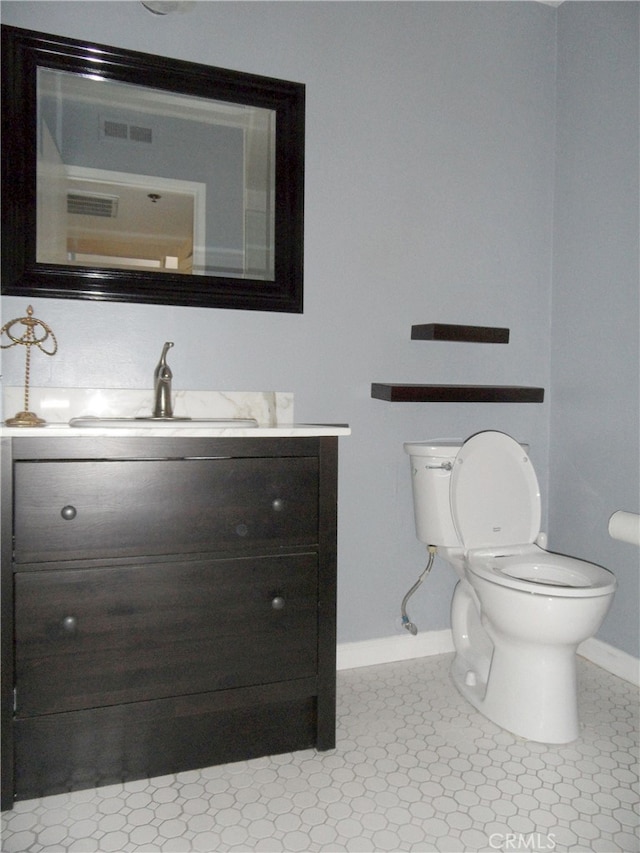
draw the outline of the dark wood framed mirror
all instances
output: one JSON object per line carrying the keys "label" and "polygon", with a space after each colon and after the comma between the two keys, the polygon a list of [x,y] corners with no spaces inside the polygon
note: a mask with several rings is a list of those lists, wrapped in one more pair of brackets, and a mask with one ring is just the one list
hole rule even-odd
{"label": "dark wood framed mirror", "polygon": [[152,303],[301,313],[303,289],[304,85],[10,27],[2,26],[2,292],[11,295]]}

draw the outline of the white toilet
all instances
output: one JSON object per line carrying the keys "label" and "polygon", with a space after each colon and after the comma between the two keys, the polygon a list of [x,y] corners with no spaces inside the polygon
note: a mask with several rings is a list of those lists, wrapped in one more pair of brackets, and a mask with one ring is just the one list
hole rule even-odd
{"label": "white toilet", "polygon": [[460,577],[453,596],[451,616],[455,655],[451,675],[460,692],[485,716],[503,728],[526,739],[549,743],[566,743],[578,738],[576,651],[579,644],[596,633],[608,611],[617,585],[613,573],[597,565],[545,551],[546,537],[540,533],[540,493],[535,471],[528,457],[527,448],[502,432],[486,431],[463,441],[429,441],[404,444],[411,461],[416,532],[419,540],[436,548]]}

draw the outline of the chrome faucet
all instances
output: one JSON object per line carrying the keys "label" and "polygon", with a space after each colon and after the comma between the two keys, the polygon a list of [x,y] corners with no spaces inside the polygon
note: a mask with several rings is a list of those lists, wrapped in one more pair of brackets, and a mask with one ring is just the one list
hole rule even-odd
{"label": "chrome faucet", "polygon": [[173,342],[165,342],[159,362],[154,371],[154,408],[152,417],[158,419],[169,418],[173,418],[173,410],[171,398],[171,384],[173,375],[171,370],[166,361],[166,356],[169,349],[174,346]]}

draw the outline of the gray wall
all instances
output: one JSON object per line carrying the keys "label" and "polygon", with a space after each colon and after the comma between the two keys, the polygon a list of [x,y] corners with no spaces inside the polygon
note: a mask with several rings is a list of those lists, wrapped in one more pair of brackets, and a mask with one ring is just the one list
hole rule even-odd
{"label": "gray wall", "polygon": [[[548,494],[556,65],[558,10],[539,3],[200,2],[190,14],[157,17],[135,2],[3,2],[3,22],[303,82],[307,85],[305,313],[296,315],[39,300],[33,309],[56,331],[61,348],[54,359],[33,359],[33,384],[147,388],[162,341],[173,339],[172,366],[177,388],[294,391],[298,421],[350,422],[354,435],[341,441],[339,520],[339,641],[362,640],[401,632],[398,615],[401,598],[423,568],[426,554],[414,535],[408,462],[401,442],[431,437],[464,436],[492,427],[529,442],[544,494]],[[542,385],[548,390],[545,404],[392,404],[370,399],[371,381]],[[498,325],[512,329],[509,346],[410,341],[411,324],[430,322]],[[411,616],[421,630],[448,628],[453,575],[439,560],[427,583],[412,601]],[[3,356],[7,384],[22,382],[22,361],[10,351]],[[25,313],[24,299],[3,298],[4,320]],[[570,419],[557,425],[569,441],[576,429]],[[625,358],[612,339],[612,361]],[[618,473],[610,468],[604,474],[613,485]],[[620,590],[620,598],[634,594],[634,585]],[[632,638],[626,635],[617,641],[628,648]]]}
{"label": "gray wall", "polygon": [[638,166],[639,3],[572,3],[559,8],[558,101],[552,331],[550,494],[550,543],[556,548],[605,565],[615,571],[620,587],[599,638],[638,657],[638,612],[640,572],[637,547],[611,540],[607,532],[608,518],[615,509],[639,512],[640,361],[639,342],[639,267]]}

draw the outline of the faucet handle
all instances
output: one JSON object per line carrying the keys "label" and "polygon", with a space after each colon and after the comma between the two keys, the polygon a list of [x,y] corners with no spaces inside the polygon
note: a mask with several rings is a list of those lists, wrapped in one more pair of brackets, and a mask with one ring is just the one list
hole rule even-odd
{"label": "faucet handle", "polygon": [[164,343],[160,359],[154,371],[154,380],[157,382],[160,378],[167,379],[172,378],[172,373],[166,361],[167,351],[174,346],[174,342],[168,341]]}

